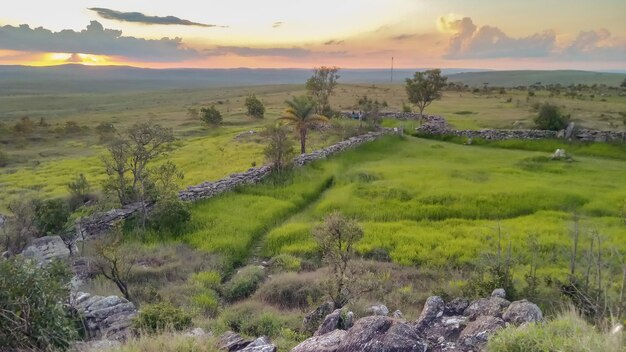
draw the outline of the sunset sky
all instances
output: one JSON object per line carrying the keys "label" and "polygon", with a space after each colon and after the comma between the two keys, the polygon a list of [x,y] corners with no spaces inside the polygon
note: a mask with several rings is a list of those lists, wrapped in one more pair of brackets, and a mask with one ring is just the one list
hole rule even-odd
{"label": "sunset sky", "polygon": [[626,0],[531,0],[519,1],[467,0],[258,0],[199,1],[195,0],[160,1],[153,0],[18,0],[0,4],[0,64],[49,65],[76,63],[95,65],[128,65],[157,68],[180,67],[298,67],[307,68],[319,65],[334,65],[347,68],[388,68],[393,56],[397,67],[413,68],[424,67],[512,69],[559,69],[626,70]]}

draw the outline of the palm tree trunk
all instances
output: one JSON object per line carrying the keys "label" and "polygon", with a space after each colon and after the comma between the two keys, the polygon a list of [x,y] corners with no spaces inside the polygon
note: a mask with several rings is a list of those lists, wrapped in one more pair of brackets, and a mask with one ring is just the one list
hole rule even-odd
{"label": "palm tree trunk", "polygon": [[306,153],[306,129],[302,129],[300,132],[301,151],[301,155],[302,154]]}

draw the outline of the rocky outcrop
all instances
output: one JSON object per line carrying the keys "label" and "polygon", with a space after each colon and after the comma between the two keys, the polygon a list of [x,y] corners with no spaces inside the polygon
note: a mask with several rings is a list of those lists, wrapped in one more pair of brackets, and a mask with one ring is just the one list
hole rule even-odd
{"label": "rocky outcrop", "polygon": [[267,337],[259,337],[244,348],[238,351],[241,352],[276,352],[277,348],[275,345],[271,343]]}
{"label": "rocky outcrop", "polygon": [[260,337],[254,340],[245,339],[235,332],[229,331],[221,335],[216,346],[221,350],[232,352],[276,352],[276,346],[270,342],[267,337]]}
{"label": "rocky outcrop", "polygon": [[103,339],[123,341],[129,337],[133,318],[137,315],[137,310],[134,304],[123,298],[115,296],[106,297],[79,292],[72,296],[72,305],[84,318],[87,337],[91,339]]}
{"label": "rocky outcrop", "polygon": [[[233,174],[225,178],[212,182],[205,182],[188,188],[179,192],[179,198],[184,201],[195,201],[214,197],[240,186],[258,183],[271,173],[271,165],[265,165],[260,167],[251,168],[245,172]],[[105,233],[113,228],[116,224],[138,212],[143,207],[143,203],[133,203],[119,209],[115,209],[86,218],[81,219],[76,225],[76,232],[78,237],[83,239]],[[296,166],[302,166],[309,163],[326,158],[329,156],[374,140],[389,134],[402,134],[402,130],[397,128],[383,129],[347,139],[325,148],[310,153],[297,156],[293,161]],[[152,205],[147,203],[145,206],[150,209]]]}
{"label": "rocky outcrop", "polygon": [[25,257],[35,260],[39,265],[43,265],[57,259],[67,259],[70,255],[70,251],[63,241],[60,236],[46,236],[33,240],[31,243],[21,254]]}
{"label": "rocky outcrop", "polygon": [[524,300],[511,303],[505,299],[507,293],[502,289],[496,289],[490,297],[476,300],[470,303],[467,299],[459,298],[446,302],[440,297],[434,296],[427,299],[419,317],[415,322],[408,322],[399,318],[375,315],[359,319],[352,328],[329,330],[329,326],[338,325],[327,322],[336,322],[340,310],[336,310],[329,314],[315,336],[306,340],[294,348],[291,352],[305,352],[314,351],[331,352],[380,351],[467,352],[480,350],[492,335],[509,324],[517,326],[542,320],[541,310],[534,304]]}
{"label": "rocky outcrop", "polygon": [[341,322],[342,309],[338,309],[330,313],[332,314],[327,315],[314,334],[314,336],[320,336],[340,328]]}
{"label": "rocky outcrop", "polygon": [[378,305],[374,305],[368,308],[367,312],[372,314],[373,315],[388,316],[389,314],[389,309],[383,304],[376,304]]}
{"label": "rocky outcrop", "polygon": [[317,330],[319,330],[318,326],[325,320],[325,318],[335,310],[335,306],[333,302],[325,302],[314,310],[306,314],[303,320],[303,326],[305,331],[312,333]]}

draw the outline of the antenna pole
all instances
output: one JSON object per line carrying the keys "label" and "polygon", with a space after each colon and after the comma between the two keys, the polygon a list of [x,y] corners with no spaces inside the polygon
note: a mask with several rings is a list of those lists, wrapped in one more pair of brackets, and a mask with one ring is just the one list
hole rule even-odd
{"label": "antenna pole", "polygon": [[393,83],[393,79],[394,65],[394,57],[392,57],[391,60],[391,83]]}

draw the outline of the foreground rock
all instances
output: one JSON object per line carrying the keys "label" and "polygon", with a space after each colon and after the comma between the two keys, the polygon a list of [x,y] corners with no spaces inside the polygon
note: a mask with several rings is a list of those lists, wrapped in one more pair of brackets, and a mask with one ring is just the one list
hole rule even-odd
{"label": "foreground rock", "polygon": [[[304,341],[294,348],[291,352],[348,352],[365,351],[400,352],[411,351],[434,352],[472,352],[479,351],[492,335],[509,324],[516,326],[540,321],[544,318],[538,306],[525,300],[518,301],[511,303],[505,299],[507,293],[501,289],[493,291],[491,297],[479,299],[472,302],[459,298],[446,302],[441,297],[435,296],[428,298],[418,319],[412,323],[395,317],[391,318],[383,315],[376,315],[360,319],[351,327],[340,329],[341,325],[337,323],[341,315],[341,310],[336,310],[327,315],[318,329],[315,336]],[[322,309],[318,308],[315,312],[319,313]]]}
{"label": "foreground rock", "polygon": [[46,236],[32,240],[32,242],[21,254],[26,258],[34,259],[39,265],[44,265],[58,259],[67,259],[70,255],[70,251],[62,240],[60,236]]}
{"label": "foreground rock", "polygon": [[123,341],[129,337],[133,318],[137,315],[137,310],[134,304],[123,298],[112,296],[106,297],[94,295],[87,293],[77,292],[72,299],[72,306],[85,318],[85,326],[88,338],[93,339],[103,339]]}
{"label": "foreground rock", "polygon": [[254,340],[245,339],[238,334],[231,331],[229,331],[220,336],[217,347],[222,350],[232,352],[275,352],[277,348],[267,337],[260,337]]}

